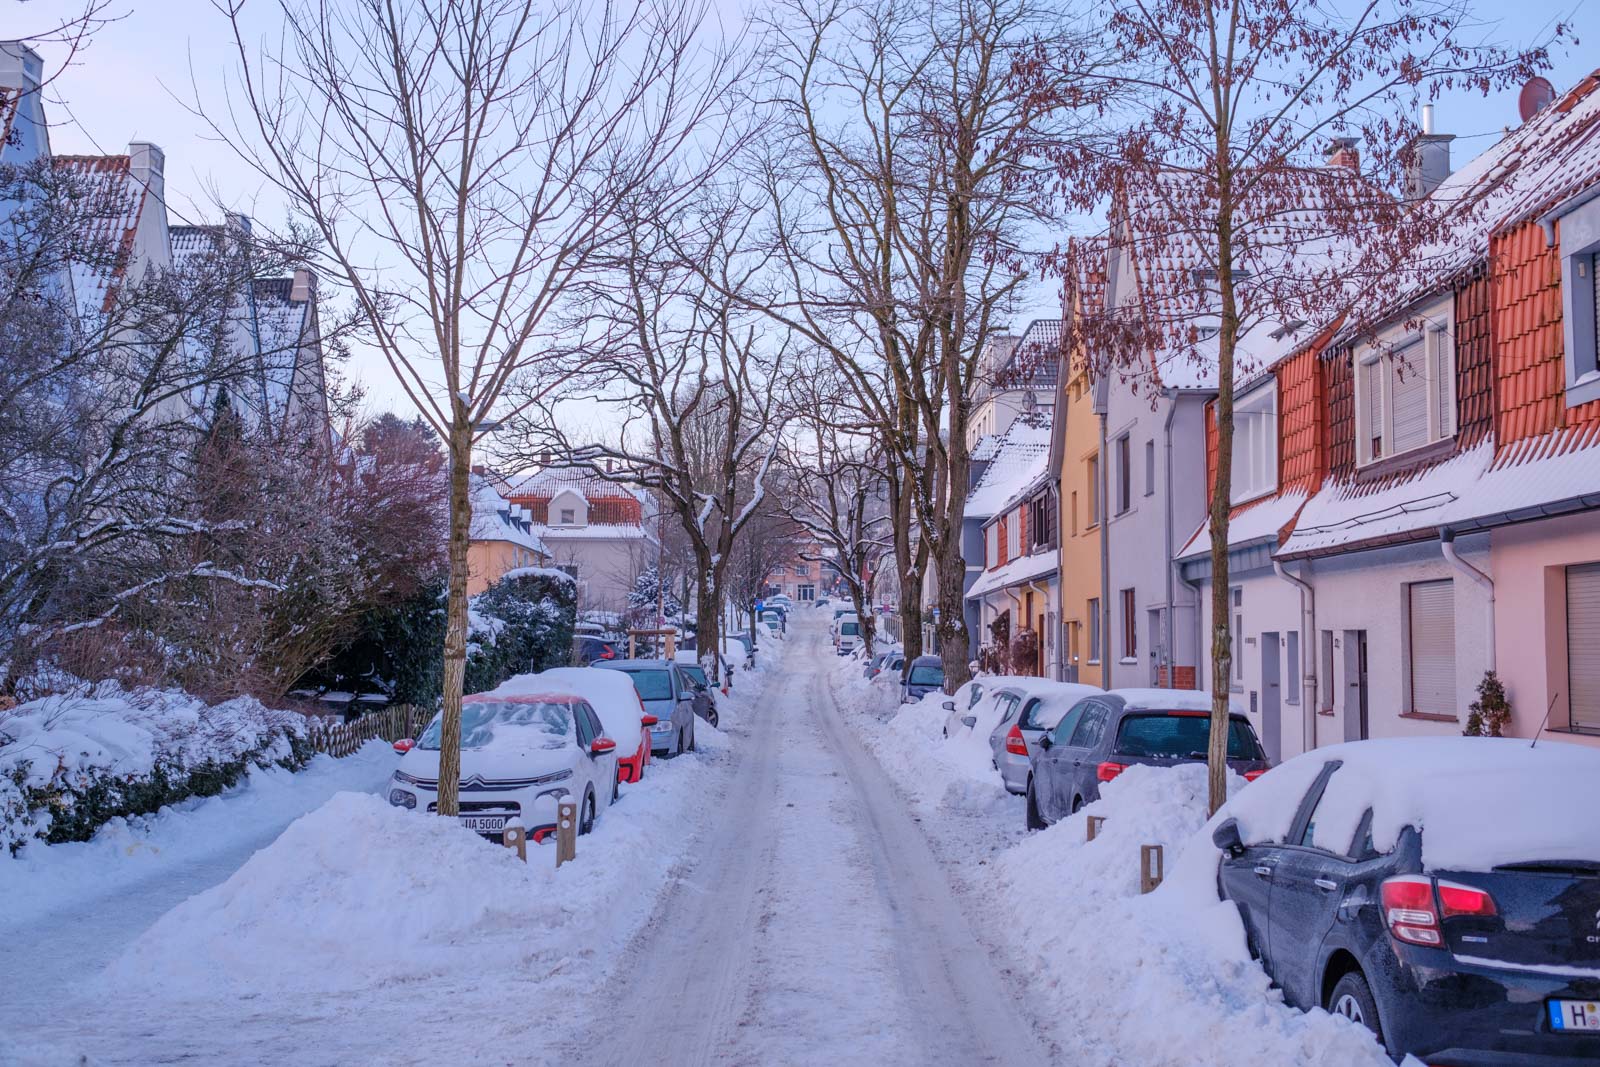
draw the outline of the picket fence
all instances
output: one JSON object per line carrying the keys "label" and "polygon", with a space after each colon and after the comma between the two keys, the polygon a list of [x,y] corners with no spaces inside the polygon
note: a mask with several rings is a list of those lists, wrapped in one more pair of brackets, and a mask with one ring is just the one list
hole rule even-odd
{"label": "picket fence", "polygon": [[377,739],[391,742],[406,738],[416,738],[432,717],[433,709],[407,704],[393,704],[381,710],[367,713],[349,723],[328,716],[309,719],[307,738],[313,750],[341,758],[352,755],[367,741]]}

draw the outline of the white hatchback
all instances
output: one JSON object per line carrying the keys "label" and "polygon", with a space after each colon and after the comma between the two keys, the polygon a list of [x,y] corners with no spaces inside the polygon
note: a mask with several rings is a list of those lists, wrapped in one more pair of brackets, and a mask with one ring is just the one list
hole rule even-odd
{"label": "white hatchback", "polygon": [[[600,807],[611,804],[617,775],[615,739],[607,736],[597,713],[585,698],[565,693],[548,692],[507,695],[478,694],[466,698],[462,711],[459,817],[462,825],[498,842],[508,822],[518,818],[532,839],[539,842],[555,831],[557,803],[569,795],[579,802],[579,833],[592,830]],[[406,751],[390,783],[388,799],[395,806],[436,812],[441,724],[437,715],[414,745]]]}

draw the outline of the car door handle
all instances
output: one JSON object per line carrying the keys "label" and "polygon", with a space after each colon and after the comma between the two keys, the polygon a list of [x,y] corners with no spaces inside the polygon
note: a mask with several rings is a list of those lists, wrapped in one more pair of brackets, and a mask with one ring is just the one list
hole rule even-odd
{"label": "car door handle", "polygon": [[1274,872],[1272,866],[1256,866],[1253,870],[1258,877],[1267,878],[1271,878]]}
{"label": "car door handle", "polygon": [[1316,878],[1313,884],[1320,889],[1331,892],[1337,890],[1339,886],[1338,882],[1323,878]]}

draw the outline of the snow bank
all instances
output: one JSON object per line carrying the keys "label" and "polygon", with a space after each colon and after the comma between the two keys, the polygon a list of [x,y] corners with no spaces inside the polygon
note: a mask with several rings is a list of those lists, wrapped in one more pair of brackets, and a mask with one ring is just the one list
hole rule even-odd
{"label": "snow bank", "polygon": [[[1167,769],[1133,767],[1103,787],[1101,800],[1049,829],[1031,836],[998,858],[980,889],[992,900],[1015,955],[1024,962],[1029,987],[1048,1000],[1050,1018],[1081,1063],[1136,1064],[1147,1067],[1225,1067],[1254,1061],[1281,1067],[1387,1067],[1391,1063],[1368,1032],[1322,1011],[1303,1013],[1286,1006],[1246,947],[1242,923],[1234,906],[1216,899],[1216,855],[1205,820],[1206,767],[1193,765]],[[1163,844],[1168,864],[1168,881],[1147,897],[1138,894],[1139,845]],[[1090,814],[1107,817],[1095,841],[1087,841],[1085,821]],[[1232,777],[1229,792],[1244,788],[1242,779]]]}
{"label": "snow bank", "polygon": [[[106,682],[74,692],[38,699],[0,713],[0,853],[36,839],[81,840],[112,815],[150,811],[191,791],[215,792],[253,765],[289,764],[297,758],[289,740],[305,731],[305,718],[296,713],[268,709],[252,698],[237,698],[214,706],[179,690],[126,690],[115,682]],[[189,781],[200,773],[205,781]]]}
{"label": "snow bank", "polygon": [[653,762],[643,782],[626,787],[621,803],[602,811],[594,833],[579,839],[576,862],[555,870],[553,846],[530,846],[528,862],[452,822],[390,806],[379,796],[343,792],[292,825],[221,884],[182,903],[133,942],[101,979],[101,995],[157,995],[165,1002],[208,1002],[292,990],[295,996],[352,994],[427,979],[478,985],[489,975],[509,995],[536,996],[524,983],[543,981],[584,958],[608,965],[647,916],[671,869],[689,845],[692,806],[704,801],[704,758]]}

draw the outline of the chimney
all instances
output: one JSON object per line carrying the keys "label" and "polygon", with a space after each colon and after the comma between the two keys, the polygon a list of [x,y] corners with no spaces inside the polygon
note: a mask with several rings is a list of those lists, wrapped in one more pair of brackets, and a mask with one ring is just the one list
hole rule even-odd
{"label": "chimney", "polygon": [[[10,132],[10,143],[0,141],[0,155],[8,148],[16,146],[42,156],[50,155],[48,129],[45,122],[39,90],[43,80],[43,65],[39,54],[21,40],[0,41],[0,89],[21,91]],[[35,157],[25,154],[24,159]]]}
{"label": "chimney", "polygon": [[147,142],[132,142],[129,146],[129,153],[132,176],[152,194],[156,202],[164,204],[164,154],[158,146]]}
{"label": "chimney", "polygon": [[1358,139],[1353,137],[1337,137],[1331,139],[1325,151],[1325,165],[1330,167],[1343,166],[1359,173],[1360,167],[1359,162]]}
{"label": "chimney", "polygon": [[297,303],[305,303],[312,299],[316,291],[316,275],[309,268],[299,268],[294,271],[289,301]]}
{"label": "chimney", "polygon": [[42,79],[42,60],[32,48],[21,40],[0,41],[0,88],[33,91],[39,89]]}
{"label": "chimney", "polygon": [[547,467],[552,463],[553,455],[550,450],[545,450],[540,453],[540,458],[539,462],[542,467]]}
{"label": "chimney", "polygon": [[1421,131],[1405,148],[1402,153],[1405,170],[1405,195],[1408,200],[1417,200],[1428,196],[1451,174],[1450,144],[1455,135],[1441,135],[1434,132],[1434,111],[1432,103],[1422,105],[1422,120]]}

